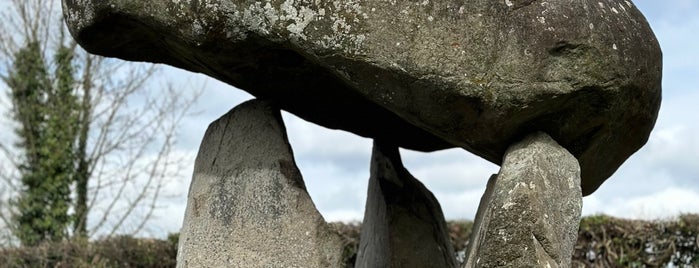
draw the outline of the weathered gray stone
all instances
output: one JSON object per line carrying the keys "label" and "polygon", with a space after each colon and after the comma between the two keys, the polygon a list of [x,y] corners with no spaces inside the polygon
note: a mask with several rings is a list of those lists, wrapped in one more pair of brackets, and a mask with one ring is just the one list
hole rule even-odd
{"label": "weathered gray stone", "polygon": [[494,186],[497,178],[497,174],[493,174],[489,179],[486,186],[486,189],[480,201],[474,222],[472,228],[472,232],[467,246],[466,257],[463,268],[468,268],[475,267],[475,263],[478,255],[479,245],[483,240],[487,232],[486,226],[488,228],[490,217],[485,217],[485,215],[490,215],[492,211],[490,203],[493,198],[492,195],[495,189]]}
{"label": "weathered gray stone", "polygon": [[398,146],[426,151],[459,146],[499,165],[509,145],[534,131],[545,131],[578,158],[582,169],[582,187],[585,194],[591,193],[633,153],[645,143],[657,116],[661,93],[661,53],[658,43],[645,19],[629,0],[468,0],[395,1],[373,0],[332,1],[328,0],[277,0],[263,1],[241,0],[63,0],[65,17],[71,32],[83,47],[94,53],[131,60],[159,62],[207,74],[258,96],[278,100],[282,108],[323,126],[348,130],[360,135],[395,141]]}
{"label": "weathered gray stone", "polygon": [[211,124],[204,137],[197,157],[178,249],[178,267],[341,267],[343,246],[338,235],[332,232],[316,209],[306,190],[302,177],[296,166],[279,111],[266,101],[253,100],[240,105]]}
{"label": "weathered gray stone", "polygon": [[499,174],[491,178],[480,204],[464,267],[570,267],[573,252],[577,237],[582,205],[582,198],[580,186],[580,169],[576,159],[547,135],[543,133],[538,133],[529,136],[508,149]]}
{"label": "weathered gray stone", "polygon": [[403,167],[397,147],[375,141],[372,156],[368,194],[357,259],[355,267],[365,268],[382,267],[389,268],[418,267],[422,268],[431,267],[456,267],[456,260],[440,205],[432,193]]}

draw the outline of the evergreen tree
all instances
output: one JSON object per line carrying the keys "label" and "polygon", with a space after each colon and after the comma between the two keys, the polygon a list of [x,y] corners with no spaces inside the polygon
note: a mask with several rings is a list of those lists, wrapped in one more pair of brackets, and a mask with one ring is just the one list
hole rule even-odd
{"label": "evergreen tree", "polygon": [[19,141],[18,147],[24,148],[23,155],[24,162],[19,166],[22,187],[20,194],[14,203],[19,212],[14,218],[14,233],[24,245],[34,245],[43,241],[57,241],[66,237],[66,227],[72,223],[68,211],[71,206],[71,185],[74,179],[75,167],[73,155],[77,120],[75,115],[77,99],[72,88],[74,83],[70,50],[64,47],[58,49],[55,58],[55,77],[51,77],[38,42],[32,41],[15,54],[14,68],[7,82],[10,88],[13,105],[13,116],[19,123],[17,130]]}
{"label": "evergreen tree", "polygon": [[25,245],[35,245],[45,241],[59,241],[68,238],[85,238],[123,234],[135,234],[147,228],[147,222],[153,218],[165,185],[170,180],[177,177],[182,168],[182,159],[173,155],[177,126],[197,98],[196,92],[189,97],[171,87],[151,87],[150,81],[157,69],[155,65],[132,64],[88,54],[69,37],[60,15],[60,0],[10,0],[7,12],[0,13],[0,80],[6,87],[12,107],[10,114],[16,123],[16,144],[9,146],[0,139],[0,155],[10,167],[10,172],[0,172],[0,227],[9,226],[15,238]]}

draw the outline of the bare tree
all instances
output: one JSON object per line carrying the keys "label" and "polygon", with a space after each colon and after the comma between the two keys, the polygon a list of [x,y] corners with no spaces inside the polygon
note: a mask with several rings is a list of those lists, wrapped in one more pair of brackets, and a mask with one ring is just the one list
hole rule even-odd
{"label": "bare tree", "polygon": [[[198,90],[182,91],[171,84],[155,85],[152,80],[159,71],[156,65],[148,64],[137,64],[91,55],[83,50],[68,36],[60,14],[60,2],[51,0],[5,0],[1,3],[0,28],[0,77],[7,88],[16,54],[30,42],[39,43],[44,59],[49,59],[58,48],[67,48],[71,54],[74,72],[73,95],[79,99],[79,118],[73,143],[75,154],[73,183],[71,187],[73,226],[68,232],[74,236],[91,237],[98,235],[112,235],[117,233],[134,234],[143,230],[153,214],[163,196],[162,189],[170,179],[175,178],[186,165],[173,151],[179,122],[187,115],[199,94]],[[0,167],[0,225],[13,226],[12,215],[18,213],[9,203],[24,187],[18,180],[18,169],[26,158],[22,147],[13,145],[9,140],[0,141],[0,153],[6,164]],[[44,60],[48,68],[56,68],[55,63],[49,60]],[[52,85],[58,82],[56,77],[50,77]],[[4,105],[12,101],[2,100]]]}

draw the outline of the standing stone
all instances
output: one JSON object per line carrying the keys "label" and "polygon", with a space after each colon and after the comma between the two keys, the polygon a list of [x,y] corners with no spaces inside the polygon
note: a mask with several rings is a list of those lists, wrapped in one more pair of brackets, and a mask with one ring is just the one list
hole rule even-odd
{"label": "standing stone", "polygon": [[582,198],[580,183],[580,168],[575,158],[546,134],[537,133],[527,137],[507,150],[499,175],[491,177],[481,202],[474,227],[475,231],[471,239],[468,259],[463,267],[569,267],[576,242],[581,212]]}
{"label": "standing stone", "polygon": [[371,171],[367,201],[361,235],[356,267],[397,267],[457,267],[453,248],[450,242],[444,218],[440,205],[432,193],[403,167],[397,147],[385,145],[375,141],[372,156]]}
{"label": "standing stone", "polygon": [[240,105],[211,124],[204,137],[196,160],[177,257],[178,267],[340,267],[343,248],[339,236],[331,232],[309,196],[300,173],[296,166],[279,111],[266,101],[254,100]]}

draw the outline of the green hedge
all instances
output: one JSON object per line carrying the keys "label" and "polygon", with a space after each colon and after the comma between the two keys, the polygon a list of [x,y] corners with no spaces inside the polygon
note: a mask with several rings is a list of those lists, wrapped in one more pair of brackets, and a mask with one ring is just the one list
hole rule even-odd
{"label": "green hedge", "polygon": [[[607,216],[591,216],[582,219],[577,243],[573,258],[573,267],[664,267],[671,263],[673,267],[699,267],[699,214],[687,214],[674,221],[644,221],[620,219]],[[120,236],[87,243],[81,242],[44,244],[36,247],[0,249],[0,267],[7,267],[140,267],[174,267],[176,263],[176,254],[178,237],[175,233],[166,240],[141,239],[125,236]],[[346,262],[350,268],[355,260],[362,226],[358,223],[331,223],[332,228],[341,234],[346,246],[344,256]],[[448,222],[451,240],[456,251],[463,251],[467,246],[473,224],[469,221]]]}
{"label": "green hedge", "polygon": [[56,243],[48,243],[33,247],[0,249],[0,267],[31,267],[62,268],[123,267],[127,268],[166,267],[174,267],[176,263],[177,235],[171,235],[168,240],[146,239],[139,239],[127,236],[117,236],[88,243],[79,241]]}
{"label": "green hedge", "polygon": [[[674,221],[645,221],[621,219],[602,215],[585,217],[581,221],[578,239],[572,262],[572,267],[666,267],[669,263],[676,267],[699,267],[699,214],[687,214]],[[471,221],[453,221],[448,223],[451,240],[456,251],[463,251],[468,245],[468,241],[473,225]],[[360,224],[354,224],[345,225],[335,225],[337,230],[342,233],[348,247],[346,251],[355,254],[346,257],[348,267],[352,268],[359,242]]]}
{"label": "green hedge", "polygon": [[577,244],[573,259],[574,267],[664,267],[671,263],[675,267],[699,267],[699,214],[694,214],[681,215],[677,221],[645,221],[620,219],[607,216],[594,216],[584,218],[581,222]]}

